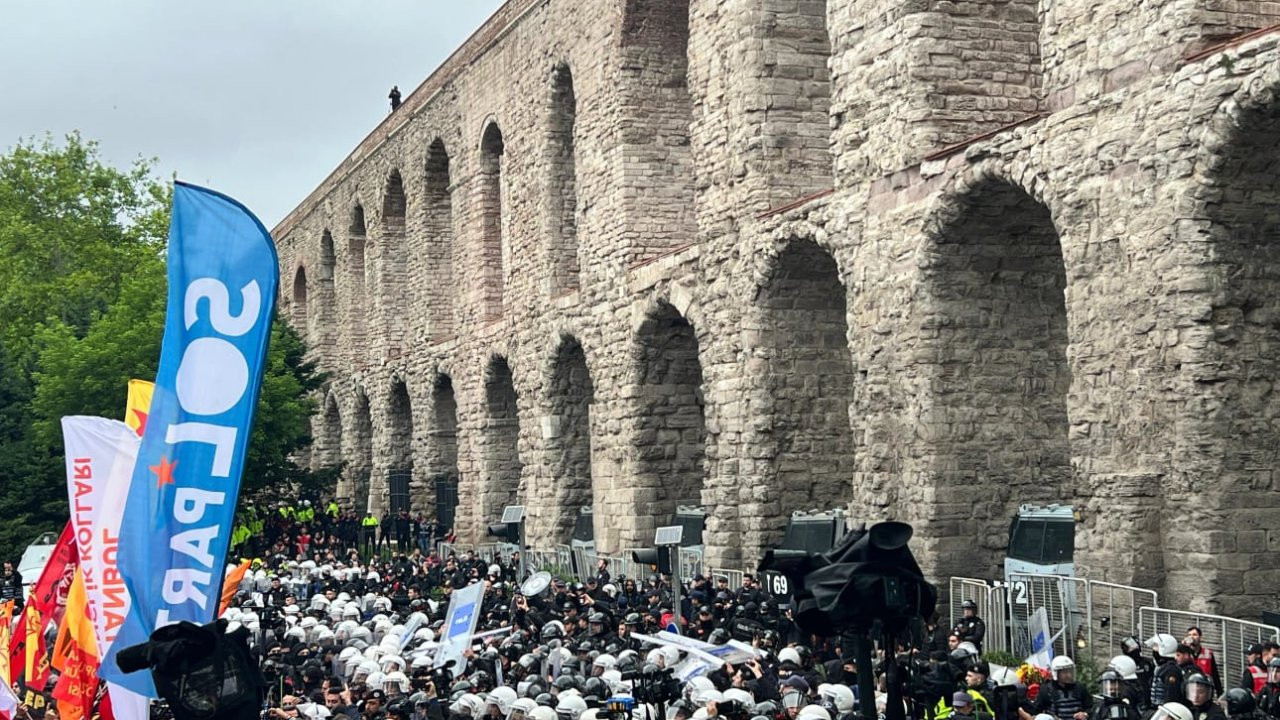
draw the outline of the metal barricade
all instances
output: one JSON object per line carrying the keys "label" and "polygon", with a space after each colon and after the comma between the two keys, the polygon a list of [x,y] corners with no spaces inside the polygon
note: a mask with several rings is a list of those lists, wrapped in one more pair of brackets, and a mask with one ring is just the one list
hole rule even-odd
{"label": "metal barricade", "polygon": [[950,627],[954,627],[963,616],[962,603],[970,599],[977,605],[976,614],[986,622],[987,630],[983,645],[983,651],[1005,651],[1009,650],[1008,635],[1006,631],[1008,610],[1003,587],[996,587],[981,579],[952,577],[949,583],[949,614]]}
{"label": "metal barricade", "polygon": [[1098,581],[1088,581],[1089,602],[1088,643],[1093,656],[1104,667],[1111,657],[1120,654],[1120,641],[1127,636],[1137,637],[1140,641],[1145,640],[1140,628],[1139,607],[1158,607],[1158,596],[1156,591]]}
{"label": "metal barricade", "polygon": [[1244,671],[1244,650],[1249,644],[1280,640],[1280,627],[1214,615],[1141,606],[1139,613],[1140,640],[1144,640],[1159,633],[1170,633],[1181,643],[1186,636],[1188,629],[1194,626],[1200,628],[1202,645],[1211,649],[1216,657],[1222,681],[1228,686],[1235,683]]}
{"label": "metal barricade", "polygon": [[701,548],[683,548],[679,548],[680,570],[680,574],[681,578],[687,581],[697,575],[703,573],[703,554]]}
{"label": "metal barricade", "polygon": [[744,571],[739,570],[723,569],[711,569],[706,573],[712,580],[714,584],[718,578],[723,577],[727,579],[730,590],[735,592],[741,589],[745,575]]}
{"label": "metal barricade", "polygon": [[1010,574],[1007,603],[1009,609],[1010,649],[1017,657],[1029,657],[1032,653],[1030,629],[1032,615],[1041,607],[1045,608],[1048,618],[1049,631],[1054,655],[1064,655],[1074,658],[1077,653],[1077,637],[1087,624],[1085,614],[1087,583],[1081,579],[1052,575]]}

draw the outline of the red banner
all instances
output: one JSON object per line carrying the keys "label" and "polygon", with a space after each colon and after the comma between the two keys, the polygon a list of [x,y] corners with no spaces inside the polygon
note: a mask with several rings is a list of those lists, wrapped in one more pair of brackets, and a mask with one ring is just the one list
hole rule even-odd
{"label": "red banner", "polygon": [[65,668],[53,691],[62,720],[85,720],[91,716],[93,704],[96,698],[98,686],[98,680],[96,676],[97,661],[77,645],[73,644],[65,664]]}
{"label": "red banner", "polygon": [[51,671],[43,630],[51,623],[60,623],[65,610],[66,600],[78,563],[72,526],[69,522],[57,541],[45,566],[28,599],[22,623],[12,636],[9,649],[11,673],[16,677],[18,667],[23,670],[24,684],[34,691],[44,691]]}

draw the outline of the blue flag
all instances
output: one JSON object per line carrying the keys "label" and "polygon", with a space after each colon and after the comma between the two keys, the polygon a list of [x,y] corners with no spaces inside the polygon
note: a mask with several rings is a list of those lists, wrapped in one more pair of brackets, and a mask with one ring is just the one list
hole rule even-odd
{"label": "blue flag", "polygon": [[277,256],[269,233],[250,212],[234,200],[209,190],[178,182],[175,186],[168,249],[168,303],[160,362],[149,416],[132,477],[119,537],[118,564],[133,604],[100,670],[102,677],[153,698],[156,694],[149,672],[121,673],[115,661],[118,651],[146,640],[156,628],[184,620],[200,624],[212,621],[217,614],[237,497],[262,376],[278,284]]}

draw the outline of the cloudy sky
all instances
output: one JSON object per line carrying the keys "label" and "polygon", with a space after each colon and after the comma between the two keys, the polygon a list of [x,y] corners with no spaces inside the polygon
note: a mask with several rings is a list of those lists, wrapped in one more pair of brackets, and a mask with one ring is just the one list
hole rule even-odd
{"label": "cloudy sky", "polygon": [[397,84],[406,96],[502,3],[497,0],[55,0],[3,0],[7,36],[0,46],[0,148],[9,148],[20,138],[77,131],[99,142],[107,161],[125,166],[138,157],[157,157],[161,174],[212,187],[243,201],[270,228],[303,199],[388,112],[387,92]]}

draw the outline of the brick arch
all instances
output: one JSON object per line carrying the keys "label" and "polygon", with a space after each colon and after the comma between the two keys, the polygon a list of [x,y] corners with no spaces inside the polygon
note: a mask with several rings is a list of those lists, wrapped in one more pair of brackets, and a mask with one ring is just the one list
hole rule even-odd
{"label": "brick arch", "polygon": [[[1255,615],[1274,603],[1274,574],[1280,569],[1270,548],[1269,519],[1280,505],[1280,492],[1270,480],[1280,467],[1280,330],[1280,68],[1270,64],[1242,83],[1241,89],[1224,102],[1205,130],[1197,182],[1190,187],[1192,205],[1183,224],[1193,228],[1183,243],[1200,250],[1185,270],[1200,279],[1186,286],[1202,297],[1182,302],[1179,335],[1195,339],[1184,344],[1179,373],[1185,404],[1180,408],[1179,431],[1186,439],[1177,445],[1173,473],[1162,489],[1164,504],[1161,525],[1168,595],[1193,609],[1242,617]],[[1224,562],[1223,551],[1236,553],[1231,562]]]}
{"label": "brick arch", "polygon": [[402,500],[407,508],[415,511],[421,508],[408,507],[413,496],[411,488],[415,462],[413,404],[407,382],[401,373],[392,373],[387,399],[387,440],[386,459],[388,471],[387,480],[387,492],[392,493],[396,491],[391,479],[402,473],[407,476],[406,495]]}
{"label": "brick arch", "polygon": [[746,321],[749,331],[744,353],[751,374],[746,383],[753,421],[746,444],[763,469],[756,474],[763,485],[750,527],[753,543],[766,548],[780,542],[787,518],[796,510],[847,508],[853,494],[855,440],[851,412],[854,400],[855,374],[849,339],[847,291],[835,255],[810,237],[793,236],[774,244],[773,251],[758,261],[754,296]]}
{"label": "brick arch", "polygon": [[917,319],[925,348],[920,357],[928,400],[922,413],[920,434],[928,439],[916,451],[922,463],[924,487],[908,495],[925,500],[916,507],[903,507],[911,519],[928,520],[918,527],[936,575],[999,576],[1009,521],[1020,502],[1073,502],[1067,397],[1071,386],[1065,268],[1059,232],[1048,206],[1023,187],[988,167],[958,176],[928,221],[918,263],[921,270]]}
{"label": "brick arch", "polygon": [[400,170],[397,166],[387,173],[382,196],[376,254],[378,259],[377,284],[373,289],[373,293],[379,326],[389,349],[400,350],[406,346],[405,327],[405,316],[408,308],[405,302],[408,262],[406,244],[407,198],[404,179]]}
{"label": "brick arch", "polygon": [[[325,394],[318,414],[313,421],[313,446],[311,456],[311,470],[318,471],[333,468],[341,468],[343,463],[342,444],[342,416],[339,399],[335,390],[331,389]],[[335,494],[338,498],[344,497],[344,487],[340,479]]]}
{"label": "brick arch", "polygon": [[345,309],[345,327],[349,340],[350,351],[360,361],[367,336],[366,327],[368,322],[367,307],[367,220],[364,206],[357,193],[349,213],[349,221],[347,225],[347,244],[344,252],[343,277],[339,282],[346,286],[344,305]]}

